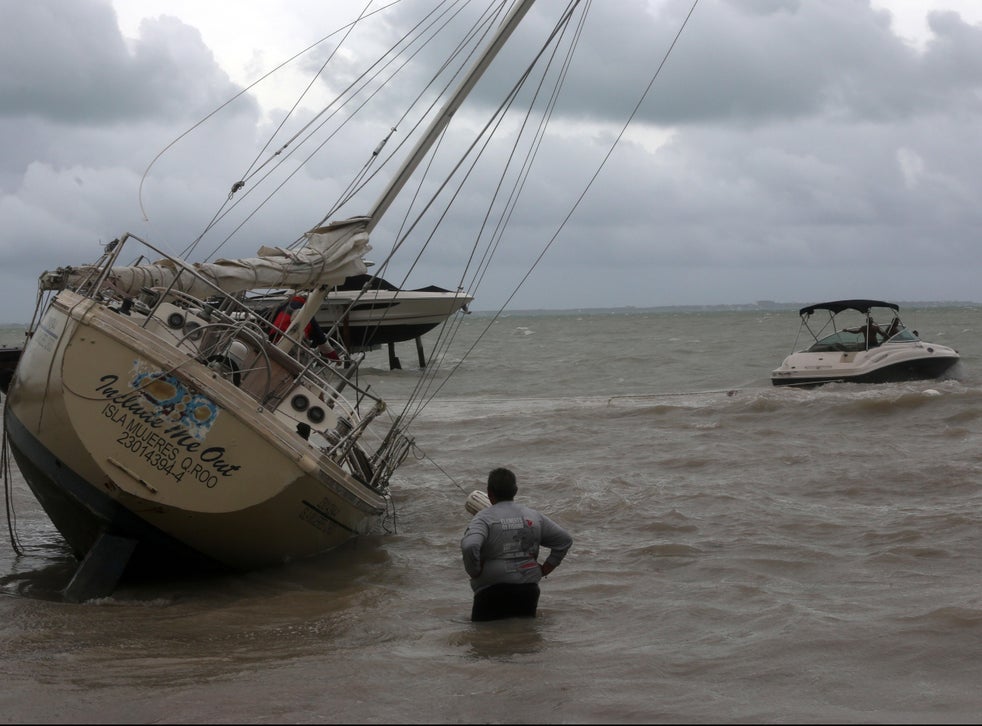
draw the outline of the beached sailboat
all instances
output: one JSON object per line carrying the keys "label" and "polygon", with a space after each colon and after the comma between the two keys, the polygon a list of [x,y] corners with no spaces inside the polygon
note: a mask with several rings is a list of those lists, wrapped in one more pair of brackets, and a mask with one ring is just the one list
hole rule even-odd
{"label": "beached sailboat", "polygon": [[[338,218],[340,204],[292,245],[262,247],[254,257],[193,261],[127,232],[108,245],[94,264],[59,268],[40,277],[40,305],[6,394],[5,438],[28,485],[80,562],[65,596],[78,601],[111,592],[124,573],[205,568],[253,569],[323,552],[361,534],[379,530],[391,510],[390,479],[415,445],[408,428],[429,393],[425,388],[399,412],[390,411],[380,397],[358,383],[358,358],[345,351],[337,331],[327,331],[328,346],[311,347],[306,337],[329,292],[347,280],[365,274],[370,235],[450,123],[453,116],[532,5],[532,0],[491,3],[466,37],[485,48],[472,62],[461,44],[448,51],[462,69],[443,76],[446,100],[420,115],[413,148],[388,157],[402,163],[365,214]],[[276,324],[245,302],[247,295],[283,289],[300,303],[286,325]],[[567,42],[566,54],[575,46],[576,1],[571,3],[548,33],[529,68]],[[502,105],[463,155],[476,153],[504,116]],[[394,255],[417,224],[413,220],[392,246]],[[423,27],[435,29],[447,23],[436,14]],[[487,217],[474,221],[475,227],[496,227]],[[514,204],[510,198],[500,215],[506,221]],[[536,144],[544,129],[529,123]],[[432,196],[435,200],[450,182],[442,181]],[[514,184],[519,189],[526,166]]]}
{"label": "beached sailboat", "polygon": [[[325,551],[377,526],[389,506],[388,481],[414,443],[397,422],[378,434],[373,428],[386,406],[370,392],[356,388],[348,369],[305,346],[303,332],[331,287],[365,272],[369,235],[411,173],[532,2],[517,5],[369,214],[312,229],[299,249],[262,248],[254,258],[189,263],[126,233],[110,244],[96,264],[43,274],[40,289],[56,292],[33,327],[8,390],[4,428],[12,453],[28,485],[82,563],[66,593],[79,600],[110,592],[127,568],[218,567],[249,569]],[[306,292],[306,302],[282,334],[270,335],[270,322],[240,303],[241,292],[274,287]],[[123,259],[153,259],[155,263],[121,264]]]}
{"label": "beached sailboat", "polygon": [[336,329],[349,350],[375,349],[382,345],[418,339],[441,324],[450,316],[466,310],[474,298],[462,290],[450,290],[434,285],[411,289],[399,288],[381,277],[365,274],[348,278],[329,292],[316,318],[322,327]]}

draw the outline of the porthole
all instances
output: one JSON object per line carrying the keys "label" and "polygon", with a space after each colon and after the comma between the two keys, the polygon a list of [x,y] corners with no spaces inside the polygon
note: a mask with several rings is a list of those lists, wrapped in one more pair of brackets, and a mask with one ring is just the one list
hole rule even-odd
{"label": "porthole", "polygon": [[310,421],[315,424],[319,424],[323,422],[325,418],[325,410],[319,406],[314,406],[307,411],[307,416]]}
{"label": "porthole", "polygon": [[190,340],[195,341],[200,340],[202,333],[200,324],[195,322],[188,322],[184,329],[185,334]]}
{"label": "porthole", "polygon": [[178,329],[182,328],[185,322],[185,317],[180,313],[176,312],[172,312],[167,318],[167,325],[173,329]]}
{"label": "porthole", "polygon": [[291,399],[291,405],[295,411],[302,412],[308,409],[309,404],[309,400],[307,396],[303,394],[296,394]]}

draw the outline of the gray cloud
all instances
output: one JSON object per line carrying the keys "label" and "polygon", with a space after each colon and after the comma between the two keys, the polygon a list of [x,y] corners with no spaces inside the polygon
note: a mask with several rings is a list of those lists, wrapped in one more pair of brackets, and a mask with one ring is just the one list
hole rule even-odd
{"label": "gray cloud", "polygon": [[[932,40],[920,51],[890,33],[889,14],[858,1],[701,1],[642,107],[635,125],[671,135],[657,149],[627,140],[617,149],[585,201],[512,305],[521,308],[734,303],[765,299],[809,302],[832,297],[868,296],[899,300],[978,300],[973,270],[982,260],[982,248],[977,244],[980,153],[977,137],[982,83],[982,30],[951,11],[931,14]],[[33,309],[35,280],[42,270],[93,259],[100,244],[130,230],[177,252],[202,229],[247,167],[275,120],[263,116],[251,95],[241,98],[214,121],[181,139],[145,172],[158,152],[240,89],[227,77],[197,30],[170,16],[145,21],[136,39],[124,39],[106,0],[0,0],[0,128],[5,152],[0,156],[0,293],[11,321],[26,321]],[[500,305],[546,243],[664,55],[692,3],[673,0],[657,3],[596,2],[557,111],[565,133],[553,137],[537,162],[541,175],[529,181],[532,203],[515,211],[522,237],[499,251],[501,266],[484,283],[474,307],[486,309]],[[345,182],[338,170],[354,168],[393,122],[380,111],[363,140],[350,143],[336,156],[313,162],[222,254],[251,254],[260,243],[286,244],[315,221]],[[483,198],[467,197],[471,218],[452,222],[443,261],[429,261],[410,283],[456,285],[451,259],[464,256]],[[561,4],[546,0],[522,29],[505,61],[523,63],[532,38]],[[476,93],[487,109],[507,74],[496,69]],[[381,226],[375,252],[382,257],[397,223]],[[577,124],[587,124],[581,134],[568,133]]]}

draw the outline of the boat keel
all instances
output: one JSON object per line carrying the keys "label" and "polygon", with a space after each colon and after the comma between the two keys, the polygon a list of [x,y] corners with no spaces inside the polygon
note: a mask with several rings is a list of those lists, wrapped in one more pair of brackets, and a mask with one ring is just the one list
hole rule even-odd
{"label": "boat keel", "polygon": [[97,598],[110,596],[115,589],[137,545],[137,540],[110,534],[103,532],[81,562],[70,582],[62,592],[67,601],[78,603]]}

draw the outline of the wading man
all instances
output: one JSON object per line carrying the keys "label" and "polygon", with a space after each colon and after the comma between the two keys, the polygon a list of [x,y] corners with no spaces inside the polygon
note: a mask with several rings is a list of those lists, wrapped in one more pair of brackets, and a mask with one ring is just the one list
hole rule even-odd
{"label": "wading man", "polygon": [[[469,524],[461,541],[463,562],[474,592],[471,621],[483,621],[514,617],[535,617],[540,593],[539,582],[559,565],[573,544],[568,532],[540,512],[513,502],[517,489],[516,477],[512,471],[498,467],[489,473],[486,492],[492,505],[476,513]],[[549,555],[540,566],[538,560],[540,545],[549,548]]]}

